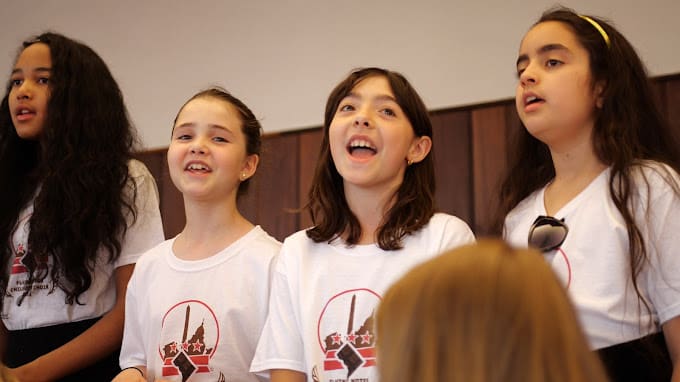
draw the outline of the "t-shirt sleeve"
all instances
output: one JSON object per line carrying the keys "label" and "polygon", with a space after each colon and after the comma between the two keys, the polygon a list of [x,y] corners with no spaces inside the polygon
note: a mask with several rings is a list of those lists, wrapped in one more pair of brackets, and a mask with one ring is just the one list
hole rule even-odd
{"label": "t-shirt sleeve", "polygon": [[125,265],[135,263],[142,254],[164,240],[164,236],[159,206],[159,200],[157,187],[153,177],[144,164],[135,160],[131,160],[129,165],[129,169],[131,177],[136,187],[137,194],[135,200],[135,204],[137,212],[136,220],[132,221],[132,216],[128,217],[130,224],[124,237],[121,255],[116,263],[116,268]]}
{"label": "t-shirt sleeve", "polygon": [[139,315],[138,286],[138,278],[134,273],[128,285],[126,296],[126,305],[123,337],[119,360],[121,369],[132,366],[142,365],[146,365],[146,359],[144,341],[144,332],[141,327],[142,320]]}
{"label": "t-shirt sleeve", "polygon": [[299,301],[297,288],[295,267],[289,264],[290,257],[295,254],[288,252],[285,242],[277,259],[273,276],[268,315],[249,371],[262,375],[267,375],[262,372],[274,369],[284,369],[305,372],[304,350],[301,330]]}
{"label": "t-shirt sleeve", "polygon": [[447,216],[447,218],[444,222],[444,228],[442,232],[441,247],[440,252],[446,251],[457,247],[473,243],[476,241],[473,233],[469,226],[462,220],[454,216]]}
{"label": "t-shirt sleeve", "polygon": [[680,315],[680,263],[680,243],[677,238],[680,228],[680,197],[669,182],[674,182],[676,188],[680,186],[680,178],[676,172],[671,171],[663,180],[654,174],[647,178],[650,180],[650,199],[648,215],[644,219],[647,223],[647,245],[650,262],[646,277],[648,283],[647,288],[652,305],[657,313],[660,324]]}

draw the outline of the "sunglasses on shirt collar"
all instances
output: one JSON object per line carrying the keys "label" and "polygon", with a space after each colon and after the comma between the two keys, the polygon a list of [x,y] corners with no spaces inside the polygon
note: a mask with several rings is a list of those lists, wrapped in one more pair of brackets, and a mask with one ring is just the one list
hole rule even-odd
{"label": "sunglasses on shirt collar", "polygon": [[568,232],[568,228],[563,219],[559,219],[549,216],[538,216],[530,228],[528,236],[528,242],[529,246],[540,250],[545,253],[559,248],[565,240]]}

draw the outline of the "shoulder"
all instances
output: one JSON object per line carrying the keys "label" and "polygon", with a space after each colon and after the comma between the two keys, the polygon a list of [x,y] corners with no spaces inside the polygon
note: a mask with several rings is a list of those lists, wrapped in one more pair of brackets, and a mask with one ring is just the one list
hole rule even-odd
{"label": "shoulder", "polygon": [[428,223],[423,229],[445,229],[450,230],[461,231],[466,232],[471,230],[468,224],[457,216],[452,215],[445,213],[438,212],[433,215]]}
{"label": "shoulder", "polygon": [[152,177],[150,172],[144,163],[136,159],[132,159],[128,161],[128,171],[129,175],[133,178],[139,178]]}
{"label": "shoulder", "polygon": [[248,243],[248,247],[254,250],[254,251],[263,255],[269,255],[270,257],[276,255],[279,251],[281,247],[281,243],[276,239],[267,233],[261,226],[257,225],[252,230],[249,237]]}
{"label": "shoulder", "polygon": [[449,242],[454,245],[466,244],[475,240],[474,234],[468,224],[464,221],[456,216],[444,213],[435,213],[431,218],[427,225],[424,226],[420,233],[426,240],[434,242]]}
{"label": "shoulder", "polygon": [[630,176],[634,187],[634,191],[642,202],[653,201],[659,199],[672,199],[680,197],[680,177],[674,169],[666,164],[654,161],[641,161],[631,167]]}
{"label": "shoulder", "polygon": [[636,183],[640,183],[640,180],[644,180],[652,186],[660,186],[677,187],[680,183],[680,177],[676,171],[670,166],[662,162],[650,161],[642,161],[632,167],[631,173]]}
{"label": "shoulder", "polygon": [[296,232],[290,235],[284,239],[283,246],[285,247],[294,246],[307,245],[314,242],[307,236],[307,229],[303,229]]}
{"label": "shoulder", "polygon": [[160,198],[155,179],[148,169],[145,164],[140,161],[132,158],[128,163],[128,172],[130,179],[128,183],[128,193],[136,192],[136,196],[140,196],[144,200],[149,200],[154,201],[153,206],[159,205],[156,201]]}
{"label": "shoulder", "polygon": [[[535,191],[517,204],[505,217],[505,226],[513,226],[520,222],[526,220],[528,214],[534,215],[533,208],[539,193],[543,189],[540,189]],[[533,215],[532,219],[536,217]]]}
{"label": "shoulder", "polygon": [[162,261],[163,257],[171,250],[175,237],[164,241],[151,248],[142,254],[137,261],[135,267],[135,273],[141,273],[148,269],[153,269],[159,261]]}
{"label": "shoulder", "polygon": [[314,253],[318,253],[318,248],[328,246],[328,243],[324,242],[320,243],[316,243],[308,237],[305,230],[300,230],[285,238],[282,244],[278,262],[288,263],[292,264],[300,261],[304,262],[303,259]]}

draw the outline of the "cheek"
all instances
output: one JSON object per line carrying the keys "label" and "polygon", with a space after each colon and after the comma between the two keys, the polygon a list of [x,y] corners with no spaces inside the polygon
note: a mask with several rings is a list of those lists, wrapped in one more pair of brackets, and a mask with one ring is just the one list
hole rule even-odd
{"label": "cheek", "polygon": [[516,89],[515,100],[515,104],[516,110],[519,116],[522,116],[522,112],[524,107],[522,99],[522,95],[523,91],[519,85],[518,85]]}
{"label": "cheek", "polygon": [[172,177],[176,175],[182,171],[182,161],[180,153],[180,149],[171,143],[168,149],[167,154],[167,161],[169,172]]}
{"label": "cheek", "polygon": [[344,138],[340,129],[335,122],[332,122],[328,132],[328,139],[330,147],[331,152],[335,157],[335,153],[344,150]]}

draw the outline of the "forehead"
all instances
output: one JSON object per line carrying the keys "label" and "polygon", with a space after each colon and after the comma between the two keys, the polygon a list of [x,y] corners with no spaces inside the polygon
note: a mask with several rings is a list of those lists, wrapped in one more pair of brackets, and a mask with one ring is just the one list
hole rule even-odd
{"label": "forehead", "polygon": [[527,53],[549,44],[559,44],[564,46],[571,50],[583,49],[574,32],[567,24],[557,21],[546,21],[533,26],[527,33],[522,40],[519,48],[520,53]]}
{"label": "forehead", "polygon": [[20,54],[15,64],[15,67],[26,67],[24,66],[33,67],[31,66],[40,67],[51,67],[51,55],[49,46],[43,43],[34,43],[23,50]]}
{"label": "forehead", "polygon": [[231,128],[236,127],[240,127],[242,123],[240,117],[239,113],[235,106],[226,101],[211,97],[200,97],[190,101],[183,107],[178,116],[176,125],[188,123],[206,123]]}
{"label": "forehead", "polygon": [[385,76],[378,75],[374,75],[365,78],[356,83],[349,94],[383,95],[387,95],[394,98],[394,94],[388,80]]}

